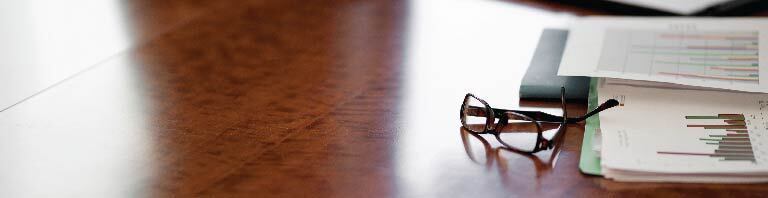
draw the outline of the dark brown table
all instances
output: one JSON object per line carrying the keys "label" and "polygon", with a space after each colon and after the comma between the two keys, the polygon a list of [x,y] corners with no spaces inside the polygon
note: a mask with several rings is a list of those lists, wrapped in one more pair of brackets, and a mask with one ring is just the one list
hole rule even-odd
{"label": "dark brown table", "polygon": [[[199,1],[143,0],[107,3],[108,9],[92,9],[84,5],[15,3],[16,8],[30,9],[34,16],[51,19],[76,14],[85,18],[61,23],[40,21],[40,28],[29,28],[29,34],[40,34],[43,42],[31,52],[57,55],[39,62],[41,67],[92,62],[86,70],[0,113],[0,197],[231,197],[595,197],[599,196],[672,197],[695,196],[759,197],[768,194],[768,185],[622,183],[582,174],[577,169],[584,124],[570,124],[559,154],[548,151],[530,157],[499,149],[493,138],[486,149],[477,137],[461,133],[458,112],[463,95],[470,91],[499,107],[532,109],[558,113],[557,102],[518,101],[518,87],[543,28],[564,26],[577,16],[599,14],[588,10],[538,1],[377,1],[369,0]],[[118,30],[105,27],[85,36],[84,42],[66,43],[68,37],[55,36],[74,28],[94,28],[93,23],[116,16]],[[587,109],[582,101],[569,102],[569,113],[582,114]],[[121,44],[116,40],[99,40],[103,35],[119,35]]]}

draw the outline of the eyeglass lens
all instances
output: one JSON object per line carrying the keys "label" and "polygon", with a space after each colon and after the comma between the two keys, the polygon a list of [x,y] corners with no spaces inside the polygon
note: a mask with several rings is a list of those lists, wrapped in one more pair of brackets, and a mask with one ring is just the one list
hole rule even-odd
{"label": "eyeglass lens", "polygon": [[496,129],[497,132],[496,137],[500,142],[506,146],[514,148],[520,150],[520,151],[531,152],[535,150],[537,145],[539,136],[539,129],[534,121],[524,120],[512,120],[507,124],[502,126]]}
{"label": "eyeglass lens", "polygon": [[465,99],[462,110],[462,120],[464,127],[473,132],[480,133],[485,132],[485,129],[488,129],[489,110],[478,98],[468,95]]}

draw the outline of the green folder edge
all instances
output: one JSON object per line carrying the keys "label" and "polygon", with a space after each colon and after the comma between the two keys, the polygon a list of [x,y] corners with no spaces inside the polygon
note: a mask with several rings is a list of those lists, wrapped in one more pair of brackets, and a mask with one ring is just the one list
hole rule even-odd
{"label": "green folder edge", "polygon": [[[579,168],[584,174],[595,175],[602,175],[600,161],[600,159],[592,149],[593,142],[592,141],[596,130],[600,128],[599,116],[592,116],[586,120],[586,124],[584,132],[584,137],[581,149],[581,153],[580,157]],[[598,78],[591,78],[589,87],[588,104],[588,109],[595,109],[598,104],[598,95],[597,90]]]}

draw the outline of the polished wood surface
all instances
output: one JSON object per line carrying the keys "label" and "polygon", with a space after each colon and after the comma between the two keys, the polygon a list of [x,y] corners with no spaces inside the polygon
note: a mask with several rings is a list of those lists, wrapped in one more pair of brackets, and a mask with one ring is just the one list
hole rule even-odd
{"label": "polished wood surface", "polygon": [[[577,167],[584,125],[568,125],[564,143],[555,150],[528,156],[501,149],[495,140],[461,132],[458,111],[464,93],[472,92],[499,108],[520,108],[559,113],[557,102],[518,101],[518,87],[542,29],[564,27],[578,15],[600,14],[589,10],[536,1],[390,1],[386,0],[278,1],[100,1],[112,11],[80,18],[57,18],[72,13],[91,13],[104,8],[78,5],[49,5],[49,1],[35,0],[4,8],[18,14],[4,19],[18,20],[31,16],[44,16],[32,27],[19,22],[13,32],[0,35],[43,35],[43,42],[27,48],[21,41],[0,47],[5,56],[19,47],[23,56],[3,63],[2,67],[14,67],[13,63],[26,63],[46,75],[33,79],[19,78],[9,93],[19,102],[0,113],[0,197],[482,197],[713,196],[761,196],[768,192],[768,185],[623,183],[581,174]],[[586,108],[582,101],[569,102],[569,114],[583,114]],[[61,65],[67,65],[68,70],[55,70]]]}

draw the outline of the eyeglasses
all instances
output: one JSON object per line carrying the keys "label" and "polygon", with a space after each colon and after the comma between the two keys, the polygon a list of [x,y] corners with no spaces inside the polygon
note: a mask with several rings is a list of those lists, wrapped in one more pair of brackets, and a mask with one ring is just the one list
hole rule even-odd
{"label": "eyeglasses", "polygon": [[[619,105],[618,101],[611,99],[607,101],[588,113],[580,117],[570,118],[567,115],[565,99],[565,88],[561,88],[561,106],[563,115],[559,116],[537,111],[532,111],[510,110],[493,108],[486,102],[470,93],[466,94],[461,107],[460,116],[462,127],[473,133],[480,134],[493,134],[498,141],[504,146],[517,151],[527,153],[534,153],[543,150],[551,149],[554,145],[553,142],[557,142],[561,139],[566,124],[571,123],[577,123],[583,121],[587,118],[604,110]],[[561,124],[555,132],[548,131],[546,135],[542,129],[542,123],[547,124]]]}

